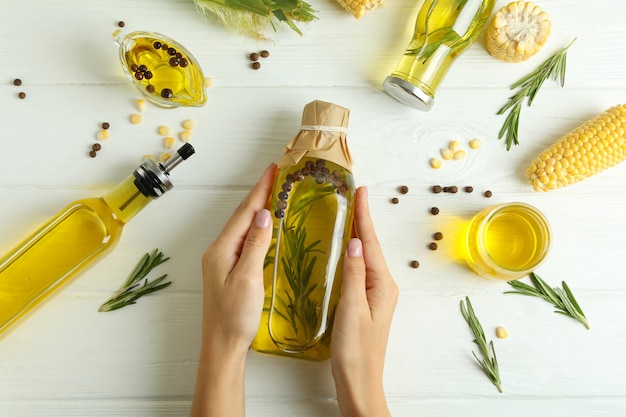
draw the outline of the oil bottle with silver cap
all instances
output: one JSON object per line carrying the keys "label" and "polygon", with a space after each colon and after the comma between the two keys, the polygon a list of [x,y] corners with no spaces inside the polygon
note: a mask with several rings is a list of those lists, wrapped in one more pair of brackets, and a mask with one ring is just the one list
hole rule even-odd
{"label": "oil bottle with silver cap", "polygon": [[186,144],[164,163],[147,160],[115,187],[100,197],[77,200],[68,205],[37,230],[6,254],[0,258],[0,339],[11,328],[43,302],[74,278],[110,253],[119,241],[124,227],[132,218],[152,201],[170,190],[173,186],[169,178],[170,171],[195,152],[191,144]]}

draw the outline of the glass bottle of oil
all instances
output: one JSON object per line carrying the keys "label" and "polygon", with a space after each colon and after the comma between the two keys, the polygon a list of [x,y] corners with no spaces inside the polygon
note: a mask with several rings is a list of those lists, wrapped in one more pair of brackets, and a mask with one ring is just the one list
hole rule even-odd
{"label": "glass bottle of oil", "polygon": [[83,199],[72,202],[41,227],[6,254],[0,258],[0,337],[57,290],[66,284],[74,277],[101,259],[113,249],[119,240],[124,226],[149,203],[172,188],[169,176],[171,170],[194,153],[193,146],[186,144],[163,164],[148,159],[123,181],[100,197]]}
{"label": "glass bottle of oil", "polygon": [[315,360],[324,360],[330,358],[330,342],[334,313],[341,292],[343,254],[351,236],[355,190],[351,169],[352,163],[346,140],[349,110],[330,103],[315,101],[304,107],[301,130],[286,148],[286,152],[280,162],[270,202],[270,210],[274,215],[272,244],[266,258],[264,273],[266,295],[261,324],[251,347],[259,352]]}
{"label": "glass bottle of oil", "polygon": [[392,97],[409,106],[419,110],[427,111],[432,108],[436,91],[455,59],[475,41],[486,22],[497,0],[425,0],[418,13],[413,37],[395,70],[383,83],[384,88]]}

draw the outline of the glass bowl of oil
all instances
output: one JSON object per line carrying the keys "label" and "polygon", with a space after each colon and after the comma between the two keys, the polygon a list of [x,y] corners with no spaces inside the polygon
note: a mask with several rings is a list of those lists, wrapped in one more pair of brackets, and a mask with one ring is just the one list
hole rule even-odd
{"label": "glass bowl of oil", "polygon": [[119,30],[112,35],[114,41],[119,47],[119,57],[123,70],[131,84],[152,103],[158,106],[166,108],[174,108],[183,106],[200,107],[206,103],[206,82],[201,67],[193,55],[182,45],[169,37],[155,32],[135,31],[125,35]]}
{"label": "glass bowl of oil", "polygon": [[512,280],[524,277],[541,265],[549,252],[551,245],[551,228],[546,218],[537,208],[525,203],[516,202],[492,205],[482,210],[471,219],[466,232],[465,251],[468,264],[475,272],[484,277],[505,280]]}

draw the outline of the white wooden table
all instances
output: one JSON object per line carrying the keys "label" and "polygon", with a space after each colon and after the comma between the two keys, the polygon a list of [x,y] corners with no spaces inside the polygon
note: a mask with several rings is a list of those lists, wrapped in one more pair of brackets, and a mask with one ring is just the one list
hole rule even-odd
{"label": "white wooden table", "polygon": [[[233,35],[199,17],[191,0],[28,1],[0,0],[0,252],[5,252],[72,199],[99,195],[131,172],[144,154],[164,151],[156,128],[163,123],[177,130],[184,119],[196,119],[193,142],[198,153],[173,173],[174,190],[145,209],[127,227],[118,248],[0,342],[0,417],[53,416],[186,416],[189,412],[199,349],[201,298],[200,255],[267,164],[278,159],[298,128],[303,105],[317,98],[351,108],[349,139],[357,182],[370,188],[370,201],[379,236],[401,293],[392,329],[385,372],[385,387],[393,416],[622,416],[626,411],[626,352],[624,256],[626,241],[626,165],[618,166],[574,186],[548,193],[534,193],[522,173],[537,154],[568,131],[626,98],[626,3],[606,0],[590,1],[538,0],[553,20],[553,34],[541,53],[525,63],[505,64],[487,55],[482,38],[457,60],[441,87],[433,111],[421,114],[394,101],[381,90],[382,80],[395,66],[410,37],[418,1],[394,0],[358,21],[331,0],[312,1],[320,20],[303,27],[303,38],[281,27],[270,42],[259,42]],[[538,299],[503,294],[508,285],[480,278],[469,271],[454,248],[454,225],[491,203],[521,200],[539,207],[551,221],[554,242],[548,259],[537,272],[553,286],[565,280],[574,291],[592,326],[589,331],[573,320],[553,313],[552,306]],[[124,79],[110,35],[122,19],[126,30],[151,30],[172,36],[192,51],[214,83],[204,108],[167,110],[149,106],[140,125],[128,122],[139,96]],[[339,416],[329,364],[277,358],[250,352],[247,367],[248,416]],[[496,136],[504,118],[495,114],[510,94],[509,86],[575,37],[579,38],[570,50],[565,89],[548,81],[531,108],[523,108],[519,145],[508,153]],[[160,268],[175,282],[171,287],[117,313],[97,313],[98,308],[122,282],[143,253],[158,247],[172,259]],[[472,356],[472,336],[459,311],[459,301],[469,295],[490,340],[495,341],[505,393],[499,394],[478,368]],[[463,160],[433,171],[427,160],[454,138],[466,148],[471,138],[482,138],[483,146]],[[111,137],[95,159],[86,156],[103,121],[111,123]],[[429,191],[432,184],[474,186],[474,194],[434,195]],[[247,54],[265,49],[272,52],[259,71],[250,70]],[[426,248],[436,230],[446,235],[437,252]],[[499,324],[509,329],[509,338],[497,339],[493,331]],[[400,185],[411,187],[407,196],[397,192]],[[429,215],[430,206],[439,206],[441,215]],[[491,200],[480,195],[486,188],[494,191]],[[415,258],[422,264],[417,270],[408,265]],[[12,84],[14,77],[24,80],[20,88]]]}

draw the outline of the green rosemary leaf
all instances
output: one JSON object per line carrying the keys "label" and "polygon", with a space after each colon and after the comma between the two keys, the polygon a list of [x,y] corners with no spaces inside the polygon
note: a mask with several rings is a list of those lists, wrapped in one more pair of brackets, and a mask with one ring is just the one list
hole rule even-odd
{"label": "green rosemary leaf", "polygon": [[[152,270],[169,259],[164,257],[163,253],[156,249],[151,253],[145,253],[132,271],[123,285],[109,300],[102,304],[99,310],[102,312],[113,311],[129,305],[135,304],[138,299],[143,296],[160,290],[169,286],[171,282],[161,284],[167,276],[167,274],[161,276],[151,281],[145,278]],[[140,284],[143,279],[143,285]]]}
{"label": "green rosemary leaf", "polygon": [[462,315],[469,326],[474,338],[474,342],[479,348],[482,358],[479,358],[473,350],[472,353],[485,374],[501,394],[502,390],[501,380],[499,372],[499,367],[492,340],[488,345],[482,326],[477,317],[468,296],[465,301],[461,300],[460,305]]}
{"label": "green rosemary leaf", "polygon": [[511,90],[520,89],[516,94],[510,97],[508,102],[498,110],[496,114],[501,115],[509,111],[498,136],[499,139],[505,138],[506,148],[508,152],[513,144],[518,145],[519,116],[521,112],[523,101],[527,98],[527,106],[530,106],[544,83],[548,79],[558,80],[562,88],[565,82],[566,62],[567,51],[576,39],[575,37],[568,45],[557,52],[545,61],[535,70],[511,85]]}
{"label": "green rosemary leaf", "polygon": [[552,303],[558,307],[563,309],[563,303],[558,295],[546,282],[533,272],[528,276],[535,287],[539,292],[547,301]]}
{"label": "green rosemary leaf", "polygon": [[552,304],[557,309],[555,312],[572,318],[580,322],[588,329],[590,328],[588,321],[568,285],[562,280],[563,288],[552,288],[546,282],[533,272],[529,277],[534,287],[531,287],[518,281],[508,281],[508,284],[512,286],[517,291],[508,291],[504,294],[518,294],[542,298]]}

